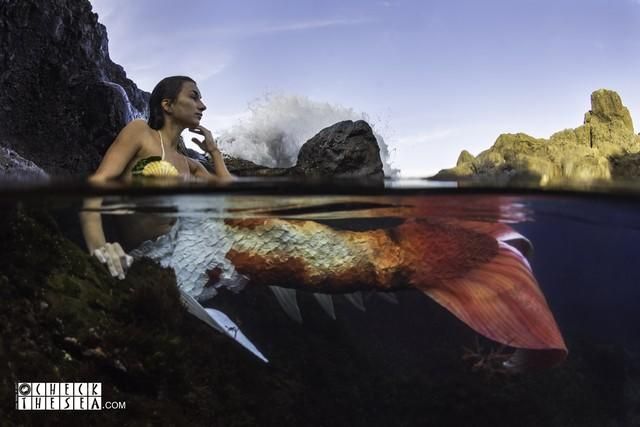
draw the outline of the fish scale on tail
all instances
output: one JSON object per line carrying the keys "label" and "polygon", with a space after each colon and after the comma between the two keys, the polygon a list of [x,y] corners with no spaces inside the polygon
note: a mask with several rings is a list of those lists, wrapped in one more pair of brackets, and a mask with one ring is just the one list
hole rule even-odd
{"label": "fish scale on tail", "polygon": [[294,319],[302,321],[295,300],[295,292],[281,288],[301,289],[316,294],[326,310],[334,317],[333,308],[321,294],[347,294],[360,291],[391,292],[416,287],[482,336],[517,349],[505,366],[515,371],[549,367],[560,363],[567,356],[567,348],[545,299],[533,275],[527,257],[532,249],[530,242],[506,224],[490,222],[430,218],[408,219],[386,228],[357,231],[338,229],[311,220],[270,218],[252,219],[218,219],[181,217],[170,233],[155,240],[146,242],[133,252],[134,257],[147,256],[175,270],[177,283],[190,312],[240,343],[262,359],[266,360],[225,314],[204,308],[195,300],[205,300],[215,296],[218,288],[225,287],[237,292],[247,284],[271,287],[279,301]]}
{"label": "fish scale on tail", "polygon": [[567,349],[553,316],[523,253],[529,252],[531,244],[506,224],[485,222],[412,219],[392,228],[362,232],[337,230],[313,221],[270,219],[225,219],[226,228],[233,241],[226,257],[240,274],[249,278],[251,285],[290,287],[325,293],[343,293],[361,290],[391,291],[409,288],[418,288],[478,333],[490,339],[517,349],[506,365],[515,370],[550,367],[561,362],[567,356]]}

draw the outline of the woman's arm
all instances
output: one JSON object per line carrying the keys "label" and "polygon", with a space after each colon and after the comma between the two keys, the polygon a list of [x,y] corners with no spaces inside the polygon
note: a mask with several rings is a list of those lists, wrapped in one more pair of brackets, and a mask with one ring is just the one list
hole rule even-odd
{"label": "woman's arm", "polygon": [[93,254],[95,250],[105,245],[106,241],[101,218],[99,211],[102,204],[102,198],[95,197],[85,199],[83,205],[83,209],[80,215],[81,227],[87,248],[90,254]]}
{"label": "woman's arm", "polygon": [[[201,149],[210,155],[213,164],[215,175],[218,178],[223,181],[228,181],[233,179],[234,177],[228,170],[224,162],[224,158],[219,150],[211,132],[203,126],[199,126],[188,130],[204,137],[203,142],[196,138],[192,138],[192,141]],[[200,165],[201,168],[196,169],[195,176],[201,177],[202,176],[207,177],[211,176],[204,167]],[[202,171],[203,171],[207,174],[203,175]]]}
{"label": "woman's arm", "polygon": [[[80,215],[81,227],[89,253],[95,256],[102,262],[107,264],[112,275],[124,279],[124,272],[131,262],[131,258],[126,255],[118,243],[107,243],[103,228],[101,215],[99,211],[102,204],[102,198],[95,197],[84,200],[84,208]],[[98,169],[88,180],[93,183],[98,183],[117,178],[122,174],[129,163],[136,155],[141,147],[141,137],[147,126],[143,121],[136,120],[128,124],[120,133],[107,151]]]}
{"label": "woman's arm", "polygon": [[97,258],[101,263],[106,264],[112,276],[124,279],[126,270],[131,265],[133,261],[132,257],[126,254],[118,242],[110,243],[106,243],[102,223],[101,215],[98,210],[102,203],[102,198],[89,198],[84,201],[83,211],[80,214],[81,225],[89,253]]}
{"label": "woman's arm", "polygon": [[229,172],[227,168],[222,154],[217,147],[214,150],[209,152],[209,154],[212,160],[215,172],[217,177],[223,180],[229,180],[233,179],[233,175]]}

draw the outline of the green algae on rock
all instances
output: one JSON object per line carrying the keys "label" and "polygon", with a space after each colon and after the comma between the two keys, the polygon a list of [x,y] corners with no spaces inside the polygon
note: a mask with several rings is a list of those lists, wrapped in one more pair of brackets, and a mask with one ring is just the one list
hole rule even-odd
{"label": "green algae on rock", "polygon": [[[0,277],[0,325],[1,333],[0,372],[4,381],[0,390],[0,399],[6,406],[14,401],[13,384],[18,381],[58,382],[97,381],[103,383],[103,396],[115,401],[126,401],[128,405],[127,419],[154,420],[153,414],[160,414],[156,419],[176,424],[183,422],[196,425],[200,419],[212,419],[211,411],[222,406],[211,393],[217,389],[225,389],[228,378],[219,379],[224,384],[211,387],[212,376],[201,377],[200,367],[207,363],[219,363],[226,367],[233,358],[236,364],[227,371],[232,376],[235,369],[253,369],[243,365],[247,358],[240,349],[228,344],[223,337],[186,313],[180,302],[173,272],[146,260],[137,261],[123,281],[112,279],[102,265],[60,234],[52,220],[44,214],[17,208],[3,212],[0,233],[6,249],[2,254],[4,262]],[[3,406],[0,410],[0,418],[14,424],[24,423],[24,414]],[[193,390],[198,390],[199,398],[210,398],[211,405],[193,404]],[[53,412],[46,419],[51,422],[62,418],[62,412]],[[207,339],[208,346],[201,345],[203,339]]]}

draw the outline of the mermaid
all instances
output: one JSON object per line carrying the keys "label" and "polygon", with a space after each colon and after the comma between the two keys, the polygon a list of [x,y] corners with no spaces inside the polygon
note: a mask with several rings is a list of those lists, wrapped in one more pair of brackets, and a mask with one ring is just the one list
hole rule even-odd
{"label": "mermaid", "polygon": [[[123,128],[107,151],[96,172],[89,177],[89,182],[99,184],[113,179],[128,180],[134,177],[193,177],[216,182],[225,182],[233,179],[226,166],[222,155],[210,131],[200,124],[206,106],[195,81],[187,76],[173,76],[162,79],[154,88],[149,99],[149,121],[133,120]],[[113,277],[124,279],[128,268],[133,264],[134,257],[126,253],[119,242],[107,242],[99,210],[102,204],[102,198],[90,198],[85,201],[80,217],[82,230],[89,253],[106,266]],[[175,219],[146,215],[127,227],[127,240],[133,247],[147,241],[146,247],[161,247],[163,239],[172,229],[174,236],[179,224]],[[244,336],[233,322],[223,313],[213,309],[205,309],[180,287],[181,296],[189,311],[214,328],[230,336],[259,357],[267,361]],[[214,174],[210,173],[201,163],[186,156],[180,135],[186,129],[200,136],[203,140],[193,137],[192,141],[212,159]],[[144,252],[140,250],[132,255],[145,256]]]}
{"label": "mermaid", "polygon": [[[223,312],[201,306],[200,301],[213,297],[221,286],[237,291],[247,284],[270,287],[287,313],[296,320],[301,320],[295,297],[296,289],[313,292],[324,309],[335,318],[330,294],[349,294],[360,291],[376,291],[385,294],[407,288],[419,289],[481,335],[517,349],[504,366],[515,371],[556,365],[566,357],[567,349],[557,325],[533,274],[526,256],[531,248],[528,240],[504,224],[467,221],[429,219],[428,212],[417,212],[416,219],[408,219],[390,228],[361,231],[339,230],[315,221],[273,218],[245,219],[181,218],[176,221],[162,218],[133,229],[138,245],[128,256],[118,242],[106,243],[99,213],[94,210],[102,203],[92,198],[81,218],[88,251],[106,265],[113,276],[123,279],[134,258],[148,257],[174,270],[183,301],[190,312],[212,327],[234,339],[261,359],[266,359]],[[187,77],[171,77],[161,81],[151,94],[149,122],[133,121],[124,128],[107,152],[91,182],[136,176],[194,176],[220,181],[233,180],[210,132],[199,124],[205,109],[195,82]],[[194,142],[211,156],[215,172],[212,176],[202,165],[178,152],[178,137],[186,127],[205,139],[193,138]],[[169,143],[165,149],[163,134]]]}
{"label": "mermaid", "polygon": [[[202,101],[200,92],[194,80],[184,76],[173,76],[161,80],[152,91],[149,101],[149,118],[147,122],[143,120],[133,120],[124,127],[107,151],[95,173],[88,178],[91,183],[99,183],[114,179],[122,179],[126,180],[138,175],[147,176],[177,176],[202,178],[217,181],[228,181],[233,179],[226,166],[222,155],[210,131],[199,123],[207,106]],[[97,197],[85,201],[85,210],[81,216],[82,229],[89,252],[107,266],[112,276],[123,279],[126,271],[132,260],[124,251],[119,242],[107,242],[103,231],[101,215],[94,211],[101,206],[102,200]],[[135,236],[129,236],[130,241],[138,243],[166,234],[174,222],[165,218],[154,218],[137,227],[130,227]],[[210,173],[201,163],[186,156],[180,144],[180,135],[185,128],[205,138],[203,140],[193,137],[192,141],[212,158],[214,174]]]}

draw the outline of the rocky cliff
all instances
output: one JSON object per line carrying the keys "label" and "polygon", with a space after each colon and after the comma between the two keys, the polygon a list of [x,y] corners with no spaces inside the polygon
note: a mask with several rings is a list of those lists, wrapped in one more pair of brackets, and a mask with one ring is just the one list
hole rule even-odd
{"label": "rocky cliff", "polygon": [[492,147],[475,157],[465,150],[460,155],[455,167],[441,171],[432,179],[487,178],[508,182],[523,178],[527,179],[532,178],[538,179],[541,184],[560,179],[588,180],[636,177],[640,176],[638,164],[640,157],[640,136],[635,134],[630,114],[617,93],[611,90],[601,89],[591,93],[591,110],[585,114],[584,124],[574,129],[568,129],[555,133],[548,139],[535,138],[523,133],[500,135]]}
{"label": "rocky cliff", "polygon": [[133,117],[144,112],[149,94],[142,91],[128,78],[121,67],[110,60],[108,52],[108,41],[105,27],[99,23],[88,1],[62,0],[43,2],[35,0],[2,0],[0,11],[0,98],[0,144],[34,163],[48,173],[57,175],[86,174],[96,168],[105,150],[125,123]]}

